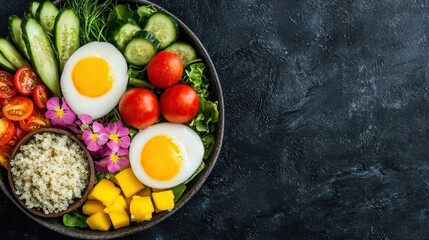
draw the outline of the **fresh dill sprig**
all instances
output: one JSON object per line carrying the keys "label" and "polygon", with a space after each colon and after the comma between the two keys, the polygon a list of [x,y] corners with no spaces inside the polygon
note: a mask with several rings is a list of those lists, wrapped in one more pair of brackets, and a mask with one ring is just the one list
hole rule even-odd
{"label": "fresh dill sprig", "polygon": [[81,21],[81,38],[80,36],[81,45],[94,41],[107,41],[105,34],[105,29],[107,22],[107,18],[108,14],[113,7],[112,0],[99,1],[93,0],[67,0],[65,6],[71,8],[78,16]]}

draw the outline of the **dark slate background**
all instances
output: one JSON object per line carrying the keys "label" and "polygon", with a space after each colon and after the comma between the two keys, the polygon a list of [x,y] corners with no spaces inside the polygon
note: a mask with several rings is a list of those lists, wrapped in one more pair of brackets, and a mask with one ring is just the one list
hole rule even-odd
{"label": "dark slate background", "polygon": [[[233,1],[163,0],[155,2],[177,16],[190,27],[206,47],[216,66],[223,86],[226,112],[226,128],[224,145],[218,162],[204,186],[189,203],[168,219],[148,230],[129,237],[131,239],[429,239],[429,75],[429,1],[417,0],[349,0],[287,0],[237,0]],[[29,220],[0,192],[0,231],[2,239],[42,239],[63,237]],[[31,1],[1,1],[0,21],[2,35],[6,35],[6,18],[12,14],[21,14]]]}

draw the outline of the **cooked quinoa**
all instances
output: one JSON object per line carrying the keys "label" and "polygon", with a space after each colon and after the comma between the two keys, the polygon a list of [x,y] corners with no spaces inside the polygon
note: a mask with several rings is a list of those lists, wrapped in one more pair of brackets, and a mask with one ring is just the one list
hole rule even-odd
{"label": "cooked quinoa", "polygon": [[56,213],[66,210],[75,198],[80,198],[88,183],[89,175],[89,165],[83,150],[78,144],[67,136],[54,133],[44,133],[42,134],[36,134],[27,144],[20,146],[20,151],[11,162],[11,171],[17,195],[21,201],[22,199],[28,208],[42,209],[45,214]]}

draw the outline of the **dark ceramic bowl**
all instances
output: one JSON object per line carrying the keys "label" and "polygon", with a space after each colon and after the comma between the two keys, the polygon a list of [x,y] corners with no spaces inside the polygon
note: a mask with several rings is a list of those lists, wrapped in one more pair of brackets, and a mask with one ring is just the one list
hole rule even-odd
{"label": "dark ceramic bowl", "polygon": [[11,172],[12,167],[10,166],[8,169],[8,178],[9,184],[13,194],[18,202],[29,212],[38,216],[46,218],[55,218],[60,217],[77,209],[83,205],[92,189],[94,185],[95,180],[95,176],[94,163],[91,155],[84,144],[73,134],[67,131],[61,129],[53,128],[43,128],[28,134],[22,139],[18,142],[13,151],[11,155],[11,159],[14,159],[16,155],[20,152],[20,147],[26,144],[33,139],[36,134],[49,133],[53,133],[61,135],[65,135],[69,137],[72,141],[76,142],[84,152],[89,165],[89,169],[88,184],[83,193],[81,198],[75,199],[73,203],[69,205],[67,209],[63,211],[56,213],[46,214],[41,210],[34,208],[27,208],[24,201],[20,200],[16,194],[15,195],[16,191],[14,183],[14,179]]}
{"label": "dark ceramic bowl", "polygon": [[[209,55],[204,47],[195,34],[181,21],[164,9],[148,1],[138,0],[131,0],[127,1],[118,1],[123,2],[135,3],[141,5],[154,5],[160,11],[168,14],[177,20],[179,27],[180,34],[179,39],[190,43],[196,49],[198,56],[205,62],[207,71],[205,75],[210,79],[212,98],[218,102],[219,112],[219,120],[216,125],[215,140],[215,146],[209,158],[205,161],[206,165],[205,169],[192,180],[187,186],[187,190],[178,201],[174,209],[169,212],[163,212],[156,214],[150,221],[130,224],[130,226],[106,232],[93,231],[89,229],[71,228],[64,226],[61,218],[48,219],[33,214],[27,211],[15,198],[9,186],[6,171],[2,169],[0,171],[0,187],[7,197],[19,208],[32,219],[42,225],[52,230],[62,234],[77,238],[90,239],[109,239],[121,237],[139,232],[151,227],[162,221],[174,213],[190,200],[194,194],[198,191],[211,172],[219,155],[223,139],[224,125],[224,105],[222,91],[220,82],[213,63]],[[59,3],[65,1],[56,1]]]}

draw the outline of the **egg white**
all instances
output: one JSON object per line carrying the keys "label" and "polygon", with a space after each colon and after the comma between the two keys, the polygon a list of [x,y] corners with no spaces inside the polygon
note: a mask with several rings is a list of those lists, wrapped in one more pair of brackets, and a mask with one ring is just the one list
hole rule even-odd
{"label": "egg white", "polygon": [[[145,185],[153,188],[162,189],[170,188],[180,184],[190,178],[197,169],[201,163],[204,155],[204,146],[199,136],[190,128],[182,124],[168,123],[159,123],[146,128],[135,135],[131,143],[129,152],[130,164],[135,176]],[[141,152],[146,143],[155,136],[167,136],[173,139],[174,143],[179,146],[180,151],[183,157],[183,161],[179,171],[172,179],[164,181],[160,181],[152,178],[146,173],[141,164]]]}
{"label": "egg white", "polygon": [[[102,117],[111,111],[115,107],[126,90],[128,80],[127,67],[126,61],[120,51],[111,44],[106,42],[91,42],[81,47],[73,53],[71,57],[67,61],[61,76],[60,84],[62,93],[69,106],[77,115],[82,114],[90,114],[94,120],[95,119]],[[101,96],[97,97],[89,97],[81,94],[76,88],[72,80],[72,71],[78,61],[86,57],[98,57],[104,60],[109,64],[113,80],[112,88],[108,92]]]}

